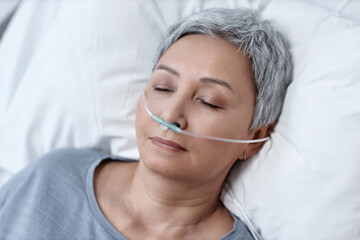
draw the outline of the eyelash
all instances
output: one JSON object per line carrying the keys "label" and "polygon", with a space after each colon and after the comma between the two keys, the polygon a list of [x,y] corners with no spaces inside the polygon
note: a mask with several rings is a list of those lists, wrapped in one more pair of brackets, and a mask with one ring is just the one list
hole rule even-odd
{"label": "eyelash", "polygon": [[[205,106],[214,110],[216,110],[223,109],[221,107],[211,104],[207,102],[200,98],[197,98],[197,100],[199,100],[201,104]],[[164,88],[154,87],[154,90],[158,92],[167,93],[173,92],[173,90],[168,89]]]}
{"label": "eyelash", "polygon": [[211,104],[203,100],[204,99],[197,98],[200,102],[202,104],[205,106],[215,110],[221,109],[221,107]]}
{"label": "eyelash", "polygon": [[163,92],[165,93],[170,92],[174,92],[172,90],[164,88],[154,87],[154,90],[158,92]]}

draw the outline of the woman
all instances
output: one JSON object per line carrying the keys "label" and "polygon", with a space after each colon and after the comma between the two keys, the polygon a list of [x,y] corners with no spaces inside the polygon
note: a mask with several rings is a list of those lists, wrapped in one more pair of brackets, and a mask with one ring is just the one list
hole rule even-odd
{"label": "woman", "polygon": [[184,131],[199,135],[242,140],[262,139],[268,137],[280,112],[286,88],[290,81],[290,56],[282,36],[273,30],[268,22],[261,22],[256,14],[247,10],[211,9],[192,15],[172,27],[160,47],[158,58],[151,77],[137,106],[136,125],[138,147],[141,158],[139,162],[91,150],[61,149],[48,154],[9,181],[0,192],[0,239],[253,239],[244,224],[221,204],[219,195],[227,175],[236,160],[249,158],[261,149],[263,142],[249,143],[235,143],[224,140],[216,141],[178,133],[161,125],[153,119],[150,113]]}

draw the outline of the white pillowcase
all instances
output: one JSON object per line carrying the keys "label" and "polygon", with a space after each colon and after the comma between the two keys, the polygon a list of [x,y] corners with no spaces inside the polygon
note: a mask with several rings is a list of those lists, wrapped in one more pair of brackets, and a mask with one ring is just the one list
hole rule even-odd
{"label": "white pillowcase", "polygon": [[[16,14],[8,32],[4,36],[1,47],[9,57],[24,54],[29,61],[22,64],[9,64],[3,56],[2,62],[6,69],[2,70],[2,78],[14,81],[3,82],[2,90],[14,93],[6,99],[9,103],[6,107],[0,123],[0,151],[1,167],[12,173],[16,173],[28,163],[53,149],[68,146],[83,148],[94,148],[133,158],[138,158],[134,127],[135,107],[140,92],[145,85],[152,69],[153,59],[162,35],[161,25],[158,19],[149,16],[155,15],[152,4],[146,4],[139,1],[108,1],[100,3],[96,1],[70,1],[54,1],[59,4],[44,5],[43,1],[25,1]],[[41,14],[34,18],[37,7],[47,7],[53,10],[51,18]],[[36,36],[38,41],[29,41],[26,37],[31,29],[41,29]],[[16,38],[23,40],[18,44],[22,46],[28,44],[28,48],[19,53]],[[12,91],[7,91],[15,81],[20,82]],[[20,73],[19,79],[10,74],[10,71]],[[46,27],[42,27],[43,22],[47,23]],[[42,20],[36,23],[35,18]]]}
{"label": "white pillowcase", "polygon": [[[342,239],[351,240],[360,239],[360,190],[359,186],[360,170],[360,28],[357,23],[341,18],[325,9],[314,7],[305,2],[283,1],[272,1],[263,10],[262,14],[264,18],[272,20],[275,24],[290,39],[294,61],[294,80],[288,90],[282,115],[271,140],[264,147],[258,155],[233,171],[230,178],[232,189],[248,216],[259,230],[264,238],[270,240],[303,239]],[[241,217],[241,212],[227,193],[223,197],[226,206]]]}
{"label": "white pillowcase", "polygon": [[[360,80],[360,30],[356,23],[339,17],[333,12],[322,7],[312,5],[304,1],[237,0],[231,1],[133,1],[108,0],[101,3],[96,0],[81,1],[63,0],[46,4],[40,1],[23,1],[0,44],[0,152],[0,168],[13,175],[29,163],[50,150],[66,146],[93,148],[132,158],[138,158],[134,126],[136,101],[150,74],[156,49],[166,29],[181,18],[195,11],[210,7],[250,7],[262,10],[263,17],[272,21],[287,37],[291,43],[295,66],[294,81],[289,88],[281,118],[272,138],[254,158],[235,168],[230,177],[231,188],[250,219],[265,239],[287,240],[292,239],[344,239],[351,240],[360,238],[360,191],[357,182],[360,177],[360,135]],[[238,216],[243,217],[228,193],[224,193],[222,197],[226,206]]]}
{"label": "white pillowcase", "polygon": [[[0,82],[0,180],[2,170],[13,175],[31,162],[51,150],[68,146],[80,148],[92,148],[131,158],[138,158],[134,125],[136,102],[151,73],[157,48],[168,27],[187,15],[206,7],[218,6],[227,7],[228,3],[221,1],[210,1],[205,4],[201,1],[131,1],[109,0],[101,3],[97,0],[77,1],[70,0],[56,1],[31,0],[22,1],[0,44],[0,79],[5,80]],[[247,0],[239,0],[239,4]]]}

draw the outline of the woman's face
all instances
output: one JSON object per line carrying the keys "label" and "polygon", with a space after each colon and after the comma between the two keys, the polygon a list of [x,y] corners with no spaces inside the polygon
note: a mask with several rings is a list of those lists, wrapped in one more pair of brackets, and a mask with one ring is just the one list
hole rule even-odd
{"label": "woman's face", "polygon": [[[196,34],[192,34],[181,38],[172,45],[161,57],[145,89],[145,95],[150,111],[168,122],[180,124],[181,129],[194,133],[211,136],[235,139],[253,139],[256,131],[250,133],[249,129],[254,111],[255,99],[250,61],[238,51],[234,45],[222,39]],[[194,181],[206,181],[217,177],[224,178],[235,161],[239,158],[250,157],[253,153],[254,144],[242,144],[228,143],[191,137],[168,130],[164,131],[159,126],[146,112],[141,97],[138,103],[136,117],[136,126],[138,146],[142,162],[149,168],[159,173],[176,178],[187,179]]]}

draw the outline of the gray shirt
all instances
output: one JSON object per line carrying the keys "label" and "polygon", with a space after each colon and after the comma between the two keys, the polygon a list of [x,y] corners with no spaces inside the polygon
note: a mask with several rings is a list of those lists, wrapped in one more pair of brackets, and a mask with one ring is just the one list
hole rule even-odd
{"label": "gray shirt", "polygon": [[[93,185],[93,177],[95,168],[105,159],[110,159],[124,161],[132,161],[132,160],[92,150],[68,148],[64,148],[47,154],[8,181],[0,190],[0,240],[15,240],[22,239],[26,240],[73,239],[81,240],[96,239],[117,239],[122,240],[126,239],[103,215],[96,200]],[[234,214],[234,226],[232,231],[221,239],[228,240],[243,239],[241,240],[253,239],[247,228]]]}

